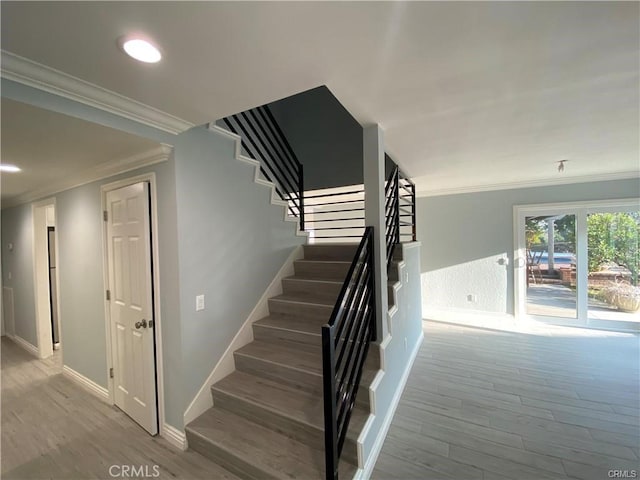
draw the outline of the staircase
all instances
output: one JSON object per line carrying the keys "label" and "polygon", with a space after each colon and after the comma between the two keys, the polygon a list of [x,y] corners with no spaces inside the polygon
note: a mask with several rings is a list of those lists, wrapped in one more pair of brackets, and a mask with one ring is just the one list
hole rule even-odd
{"label": "staircase", "polygon": [[[185,427],[190,448],[211,459],[239,477],[248,479],[285,478],[325,479],[324,430],[322,375],[321,326],[327,323],[358,245],[334,244],[304,245],[304,258],[294,263],[295,275],[282,280],[283,294],[269,299],[269,315],[253,323],[254,341],[234,352],[235,371],[212,386],[213,407]],[[379,353],[373,347],[368,357],[344,447],[340,465],[340,479],[352,478],[358,468],[357,439],[370,413],[368,387],[379,367]]]}

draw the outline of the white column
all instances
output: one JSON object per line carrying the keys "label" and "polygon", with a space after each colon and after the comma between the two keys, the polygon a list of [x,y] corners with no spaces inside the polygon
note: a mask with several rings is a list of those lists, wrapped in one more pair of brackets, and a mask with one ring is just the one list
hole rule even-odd
{"label": "white column", "polygon": [[388,334],[387,318],[388,310],[385,229],[384,193],[385,171],[385,158],[383,132],[378,125],[374,124],[363,128],[363,156],[365,203],[365,225],[374,227],[374,249],[376,274],[375,278],[377,340],[379,344]]}

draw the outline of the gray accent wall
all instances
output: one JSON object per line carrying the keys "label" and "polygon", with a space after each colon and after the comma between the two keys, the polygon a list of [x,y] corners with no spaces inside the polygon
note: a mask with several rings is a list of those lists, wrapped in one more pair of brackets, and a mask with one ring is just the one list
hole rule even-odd
{"label": "gray accent wall", "polygon": [[363,184],[363,131],[361,126],[332,94],[327,87],[323,86],[268,104],[276,120],[304,168],[305,190],[309,190],[358,184]]}
{"label": "gray accent wall", "polygon": [[[620,180],[494,191],[418,198],[417,203],[417,239],[422,242],[421,270],[423,306],[428,309],[461,310],[514,315],[513,259],[514,243],[513,206],[519,205],[631,198],[640,196],[640,181],[636,179]],[[469,302],[466,297],[471,294],[477,296],[477,302]]]}
{"label": "gray accent wall", "polygon": [[[235,160],[235,140],[198,126],[178,136],[175,143],[177,208],[179,244],[179,270],[185,410],[195,396],[273,279],[295,247],[305,242],[305,238],[295,236],[297,222],[284,222],[284,207],[271,204],[271,189],[254,183],[254,166]],[[195,296],[205,294],[205,310],[195,312]]]}
{"label": "gray accent wall", "polygon": [[[2,211],[1,216],[2,226],[1,230],[2,254],[2,276],[3,286],[13,288],[15,329],[13,333],[34,346],[38,346],[36,324],[34,283],[33,242],[33,229],[32,208],[30,204],[17,206],[13,208]],[[13,249],[9,251],[9,244],[13,244]]]}

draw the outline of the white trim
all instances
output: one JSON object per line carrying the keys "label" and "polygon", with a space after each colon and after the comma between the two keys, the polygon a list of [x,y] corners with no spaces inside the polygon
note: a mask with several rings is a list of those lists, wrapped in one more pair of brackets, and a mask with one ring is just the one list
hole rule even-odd
{"label": "white trim", "polygon": [[303,246],[298,246],[291,253],[261,297],[213,369],[184,413],[184,424],[186,425],[213,406],[211,391],[211,386],[235,370],[235,366],[233,352],[253,341],[253,323],[269,314],[268,303],[269,299],[282,293],[282,279],[294,274],[293,262],[304,257]]}
{"label": "white trim", "polygon": [[[32,243],[34,303],[36,326],[38,356],[42,359],[50,357],[53,353],[50,295],[49,273],[47,239],[47,207],[53,206],[55,210],[56,198],[48,198],[31,204],[32,220]],[[59,297],[57,303],[59,306]]]}
{"label": "white trim", "polygon": [[254,159],[242,155],[241,137],[211,122],[207,127],[210,131],[226,137],[235,141],[235,159],[248,164],[254,167],[254,182],[271,189],[270,203],[274,205],[283,207],[283,217],[285,222],[296,222],[296,235],[302,237],[309,237],[309,232],[300,230],[300,223],[298,218],[288,215],[288,203],[282,200],[276,192],[275,184],[263,178],[261,171],[260,162]]}
{"label": "white trim", "polygon": [[64,365],[62,370],[63,374],[98,397],[105,402],[109,402],[109,394],[108,390],[66,365]]}
{"label": "white trim", "polygon": [[[164,437],[165,419],[164,373],[161,307],[160,272],[160,258],[158,236],[158,215],[157,184],[155,172],[150,172],[132,177],[115,181],[101,186],[101,202],[102,210],[106,210],[106,198],[107,192],[140,182],[149,182],[149,188],[151,199],[151,210],[150,214],[152,253],[152,281],[154,293],[154,327],[156,347],[156,369],[159,435]],[[107,371],[113,367],[111,336],[111,320],[109,300],[104,299],[105,310],[106,346],[107,352]],[[103,279],[105,292],[109,287],[107,236],[106,222],[102,221],[103,255]],[[109,377],[108,382],[109,401],[114,405],[115,401],[113,379]]]}
{"label": "white trim", "polygon": [[509,314],[476,310],[448,308],[450,309],[428,307],[423,304],[422,311],[422,317],[424,321],[430,321],[446,323],[478,328],[518,332],[523,329],[522,322],[517,322],[514,316]]}
{"label": "white trim", "polygon": [[[385,440],[396,410],[409,377],[414,363],[424,339],[424,332],[422,331],[411,353],[395,393],[383,421],[376,440],[366,461],[364,467],[358,469],[354,476],[354,480],[364,480],[370,478],[375,465]],[[359,448],[361,444],[360,438],[365,438],[374,421],[374,417],[370,416],[358,439]],[[378,375],[375,380],[382,381],[382,376]]]}
{"label": "white trim", "polygon": [[[2,287],[2,311],[3,319],[5,330],[4,334],[10,337],[15,335],[15,316],[14,298],[13,287],[3,286]],[[10,311],[11,312],[6,312],[9,308],[7,306],[7,302],[10,306]],[[2,281],[1,277],[0,281]],[[9,313],[9,315],[5,314]]]}
{"label": "white trim", "polygon": [[38,348],[26,340],[19,336],[14,334],[7,333],[6,336],[19,346],[35,357],[40,359]]}
{"label": "white trim", "polygon": [[169,443],[173,446],[183,451],[187,450],[188,446],[187,439],[184,431],[178,429],[167,423],[164,423],[161,430],[162,432],[161,436]]}
{"label": "white trim", "polygon": [[560,176],[548,179],[491,184],[435,189],[425,189],[416,191],[416,197],[428,197],[460,194],[467,193],[475,193],[501,190],[553,186],[570,184],[596,182],[631,179],[636,179],[640,178],[640,171],[630,171],[589,175],[569,177]]}
{"label": "white trim", "polygon": [[168,160],[173,150],[172,146],[165,144],[160,144],[159,146],[145,152],[139,153],[129,157],[115,159],[101,164],[84,171],[77,175],[66,178],[60,182],[49,185],[42,189],[29,192],[19,195],[3,203],[2,208],[6,208],[30,202],[44,197],[49,196],[74,188],[148,166]]}
{"label": "white trim", "polygon": [[173,134],[177,134],[191,128],[194,124],[150,106],[137,101],[60,71],[6,51],[2,50],[1,64],[2,64],[1,76],[9,80],[63,97],[94,108],[111,113],[159,130]]}

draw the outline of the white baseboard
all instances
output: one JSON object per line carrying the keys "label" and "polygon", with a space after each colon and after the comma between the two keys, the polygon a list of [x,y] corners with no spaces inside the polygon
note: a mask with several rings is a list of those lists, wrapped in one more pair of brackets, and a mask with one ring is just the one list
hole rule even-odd
{"label": "white baseboard", "polygon": [[162,437],[166,439],[170,444],[179,449],[183,451],[187,449],[188,447],[186,436],[184,432],[166,423],[164,423],[162,427]]}
{"label": "white baseboard", "polygon": [[29,353],[39,359],[39,353],[38,348],[18,335],[7,334],[6,336],[10,339],[16,344],[25,350]]}
{"label": "white baseboard", "polygon": [[105,402],[110,403],[109,394],[107,389],[99,385],[73,369],[66,365],[63,365],[63,374],[87,390],[92,393]]}
{"label": "white baseboard", "polygon": [[210,388],[215,383],[235,371],[235,366],[233,352],[253,341],[253,335],[252,324],[269,314],[268,303],[269,298],[282,294],[282,279],[294,274],[294,261],[303,258],[304,252],[302,246],[298,246],[291,253],[237,333],[216,365],[184,413],[184,424],[186,425],[203,413],[213,405]]}
{"label": "white baseboard", "polygon": [[492,329],[516,332],[522,330],[525,326],[522,322],[518,323],[513,315],[502,313],[496,313],[483,311],[459,309],[446,309],[434,308],[423,305],[422,312],[422,319],[467,326],[479,328]]}
{"label": "white baseboard", "polygon": [[354,480],[366,480],[370,478],[383,445],[388,431],[390,427],[396,410],[407,382],[413,365],[417,356],[424,339],[424,333],[421,331],[420,337],[411,353],[406,366],[392,400],[389,408],[383,420],[379,433],[363,468],[359,468],[354,476]]}

